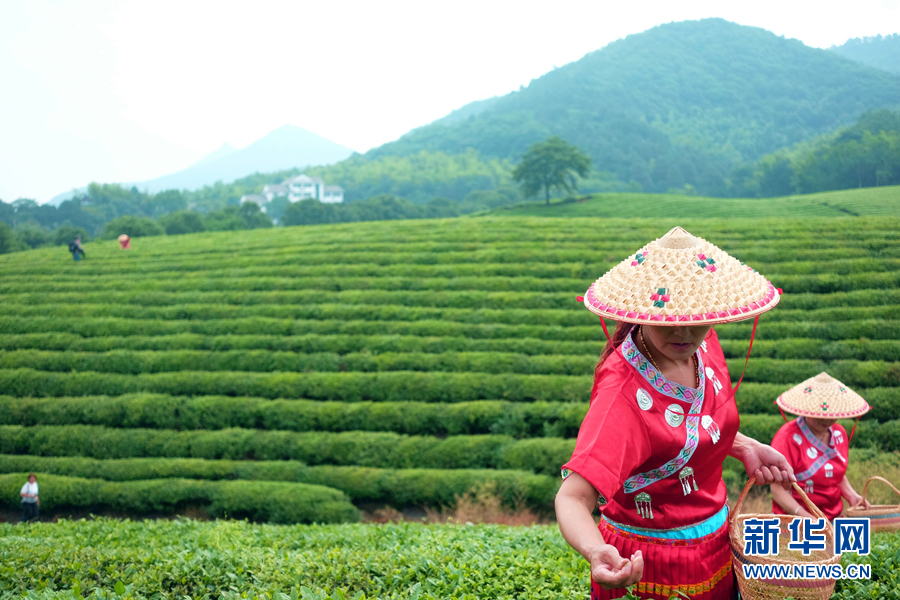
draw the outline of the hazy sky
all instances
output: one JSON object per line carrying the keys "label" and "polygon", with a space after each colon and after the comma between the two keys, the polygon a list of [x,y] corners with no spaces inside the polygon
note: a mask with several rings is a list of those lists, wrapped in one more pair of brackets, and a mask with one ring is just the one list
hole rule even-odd
{"label": "hazy sky", "polygon": [[819,48],[842,43],[848,38],[900,32],[900,0],[723,2],[719,0],[499,2],[490,0],[340,1],[241,2],[176,0],[0,0],[0,199],[33,198],[41,200],[91,181],[139,181],[179,170],[227,142],[239,148],[289,122],[361,151],[394,139],[469,102],[515,90],[532,79],[619,38],[666,22],[714,17],[763,28]]}

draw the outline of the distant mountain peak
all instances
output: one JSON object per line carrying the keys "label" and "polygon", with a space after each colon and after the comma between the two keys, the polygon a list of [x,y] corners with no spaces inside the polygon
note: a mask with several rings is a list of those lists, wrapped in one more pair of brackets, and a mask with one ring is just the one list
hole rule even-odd
{"label": "distant mountain peak", "polygon": [[272,172],[297,167],[304,167],[333,164],[350,156],[354,151],[295,125],[287,124],[277,128],[243,148],[236,149],[227,143],[200,161],[179,172],[152,180],[136,184],[138,188],[153,193],[167,189],[196,189],[220,181],[227,183],[257,172]]}
{"label": "distant mountain peak", "polygon": [[236,152],[238,150],[226,142],[221,145],[221,147],[190,166],[195,166],[211,162],[215,160]]}

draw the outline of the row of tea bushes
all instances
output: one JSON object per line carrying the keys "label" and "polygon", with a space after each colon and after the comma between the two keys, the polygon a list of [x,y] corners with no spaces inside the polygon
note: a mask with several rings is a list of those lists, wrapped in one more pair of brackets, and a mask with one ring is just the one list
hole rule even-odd
{"label": "row of tea bushes", "polygon": [[[365,352],[341,355],[336,353],[306,353],[234,350],[221,352],[188,350],[154,351],[114,351],[99,353],[22,350],[0,351],[0,369],[30,368],[50,372],[90,371],[122,374],[167,373],[186,371],[200,371],[324,373],[333,372],[392,372],[397,371],[542,375],[583,375],[592,371],[597,359],[592,355],[537,355],[491,352],[447,352],[443,353],[387,352],[376,354]],[[900,368],[894,362],[841,360],[826,363],[822,361],[758,358],[747,366],[744,381],[791,385],[826,371],[845,384],[857,387],[900,386]],[[740,376],[745,361],[730,358],[727,365],[734,381]]]}
{"label": "row of tea bushes", "polygon": [[[262,350],[272,352],[331,353],[342,355],[357,353],[392,353],[502,352],[529,355],[573,355],[597,357],[603,345],[600,341],[543,340],[534,338],[486,339],[403,335],[386,335],[310,334],[295,336],[257,335],[233,335],[209,336],[198,334],[180,334],[153,336],[119,336],[87,337],[64,332],[22,334],[0,334],[0,350],[34,350],[79,352],[200,350],[220,352]],[[830,341],[811,338],[785,338],[776,340],[756,339],[753,346],[753,357],[787,359],[882,361],[900,362],[900,340],[852,340]],[[746,356],[749,340],[724,339],[720,341],[726,358],[741,358]]]}
{"label": "row of tea bushes", "polygon": [[88,396],[53,398],[18,398],[0,395],[0,425],[102,425],[108,427],[147,428],[187,430],[215,430],[235,427],[253,429],[299,431],[385,431],[417,435],[506,434],[517,438],[532,437],[574,437],[587,411],[587,403],[482,401],[453,403],[392,402],[321,402],[305,400],[270,400],[248,397],[208,396],[188,397],[159,394],[132,394],[121,396]]}
{"label": "row of tea bushes", "polygon": [[241,461],[169,458],[95,459],[74,456],[54,457],[27,455],[0,455],[0,473],[17,473],[32,470],[45,473],[111,481],[134,481],[156,479],[237,480],[279,481],[325,486],[339,490],[355,501],[403,506],[436,507],[451,505],[461,496],[475,488],[491,489],[509,509],[524,505],[540,510],[546,510],[551,506],[558,487],[558,478],[520,471],[485,469],[390,469],[350,466],[308,466],[299,461]]}
{"label": "row of tea bushes", "polygon": [[[39,473],[41,508],[48,511],[64,509],[103,509],[135,515],[176,514],[190,508],[199,508],[212,517],[245,518],[276,523],[337,523],[359,520],[359,512],[342,492],[328,487],[298,483],[263,481],[206,481],[170,478],[135,481],[111,482],[104,479],[88,479]],[[19,490],[28,477],[28,472],[0,475],[0,497],[7,508],[17,508],[19,504]]]}
{"label": "row of tea bushes", "polygon": [[[427,278],[405,277],[302,277],[263,277],[249,276],[237,278],[169,277],[162,279],[143,278],[140,284],[149,290],[169,292],[222,291],[246,290],[259,291],[289,291],[312,290],[319,292],[349,292],[354,291],[396,294],[398,290],[411,292],[484,291],[492,293],[520,292],[550,294],[567,294],[584,287],[584,277],[550,279],[539,277],[520,276],[431,277]],[[792,293],[829,293],[862,289],[892,289],[900,286],[900,270],[877,272],[826,273],[811,275],[788,275],[773,273],[767,273]],[[60,281],[50,277],[42,279],[24,277],[19,279],[5,278],[0,284],[0,294],[38,293],[53,294],[64,294],[80,291],[87,282],[93,290],[117,290],[124,284],[118,277],[95,278],[91,281]]]}
{"label": "row of tea bushes", "polygon": [[503,398],[522,401],[541,400],[566,402],[583,401],[590,390],[591,376],[578,376],[418,372],[338,373],[251,373],[184,371],[168,373],[129,375],[89,372],[57,373],[21,368],[9,370],[0,369],[0,389],[13,396],[60,396],[119,395],[144,391],[176,395],[219,395],[354,401],[405,401],[454,402]]}
{"label": "row of tea bushes", "polygon": [[[88,275],[70,272],[60,273],[56,268],[30,269],[27,273],[12,268],[5,279],[13,283],[25,279],[37,282],[70,282],[78,280],[103,281],[114,279],[122,281],[146,280],[151,282],[175,278],[234,279],[300,279],[320,281],[326,288],[333,287],[332,281],[361,281],[390,278],[425,280],[435,278],[451,279],[505,277],[509,278],[526,277],[545,279],[589,279],[615,266],[616,262],[597,260],[595,255],[588,255],[575,262],[477,263],[467,262],[428,264],[329,263],[327,258],[321,262],[301,265],[284,258],[261,264],[259,257],[249,256],[235,257],[224,267],[219,263],[198,258],[191,260],[169,258],[165,265],[149,264],[136,268],[132,265],[106,266],[101,273]],[[835,251],[823,250],[816,260],[806,260],[766,262],[753,260],[754,268],[771,276],[784,275],[845,274],[895,271],[900,269],[900,260],[865,256],[830,262],[826,258]],[[347,289],[353,285],[340,288]]]}
{"label": "row of tea bushes", "polygon": [[[233,428],[211,431],[178,431],[154,429],[120,429],[81,425],[63,426],[0,426],[0,453],[101,458],[157,457],[244,460],[297,460],[312,465],[322,464],[400,469],[504,469],[521,470],[554,476],[571,455],[575,445],[575,439],[549,438],[532,438],[519,440],[503,435],[462,435],[439,438],[431,436],[412,436],[388,432],[305,432],[263,431]],[[871,447],[884,451],[900,450],[900,419],[883,423],[861,423],[855,431],[854,447]],[[742,418],[741,432],[755,439],[769,442],[783,423],[780,417],[767,415],[747,415]],[[853,422],[841,422],[849,432]]]}
{"label": "row of tea bushes", "polygon": [[[640,248],[639,242],[626,248],[613,242],[596,245],[576,243],[567,248],[556,243],[550,248],[539,246],[539,241],[534,239],[511,244],[500,241],[480,248],[458,248],[447,251],[417,250],[401,242],[379,246],[374,244],[355,251],[320,248],[301,250],[304,261],[298,264],[297,256],[279,256],[264,252],[232,253],[210,253],[204,256],[173,252],[171,248],[161,254],[169,261],[163,269],[151,262],[136,265],[113,255],[105,257],[104,269],[95,272],[89,267],[84,270],[86,278],[114,277],[124,270],[131,274],[144,274],[148,281],[156,281],[154,274],[171,277],[172,273],[189,275],[194,272],[222,270],[233,262],[236,271],[250,279],[256,274],[253,266],[274,269],[288,277],[327,279],[330,272],[302,267],[325,265],[340,267],[366,266],[365,270],[349,270],[341,274],[350,278],[357,274],[374,273],[381,277],[402,276],[407,268],[428,267],[442,277],[491,276],[490,269],[505,265],[558,265],[560,270],[548,276],[591,277],[597,269],[605,270]],[[817,243],[798,239],[770,250],[740,249],[740,259],[761,270],[766,268],[782,277],[796,277],[801,281],[834,274],[862,274],[894,271],[896,257],[888,255],[873,261],[873,252],[864,250],[865,241],[843,241],[824,238]],[[27,271],[9,269],[10,282],[30,274],[52,276],[52,270],[38,267]],[[154,255],[143,247],[139,253],[147,259]],[[475,266],[469,272],[455,270],[469,265]],[[838,266],[830,270],[822,263],[832,262]],[[416,275],[425,277],[428,271],[416,271]],[[792,254],[795,260],[786,259],[785,254]],[[508,271],[500,274],[510,276]]]}
{"label": "row of tea bushes", "polygon": [[[15,302],[16,297],[8,295],[2,303],[6,314],[24,316],[87,317],[112,317],[167,320],[186,319],[202,320],[265,317],[279,319],[408,321],[433,320],[466,323],[494,323],[515,325],[530,322],[566,327],[583,325],[593,320],[576,301],[559,309],[442,308],[388,304],[359,304],[329,303],[325,297],[314,303],[292,304],[290,294],[271,296],[271,303],[257,293],[247,293],[215,302],[199,303],[181,294],[172,298],[173,303],[166,305],[122,303],[113,304],[84,302],[80,294],[76,298],[79,302],[60,302],[55,296],[43,296],[36,302]],[[778,310],[766,314],[765,321],[789,321],[844,320],[864,318],[875,319],[896,319],[900,305],[900,295],[894,290],[858,290],[850,293],[820,294],[790,294],[783,296]]]}
{"label": "row of tea bushes", "polygon": [[[87,284],[75,294],[55,294],[31,291],[26,288],[17,293],[6,291],[4,302],[12,304],[57,304],[63,302],[63,297],[71,303],[92,305],[108,303],[118,305],[163,306],[221,304],[230,305],[358,305],[363,310],[371,306],[389,306],[392,312],[403,308],[490,310],[577,310],[578,306],[574,296],[583,292],[591,280],[586,280],[573,290],[551,293],[527,292],[493,292],[482,290],[460,291],[388,291],[384,290],[331,292],[316,290],[261,291],[257,290],[235,291],[186,291],[176,292],[160,290],[93,291]],[[828,307],[897,305],[900,301],[897,288],[863,288],[831,293],[811,293],[785,288],[785,309],[819,309]]]}
{"label": "row of tea bushes", "polygon": [[[208,335],[274,335],[293,336],[309,334],[330,335],[409,335],[436,337],[463,337],[477,339],[531,338],[561,341],[600,341],[602,334],[592,319],[581,326],[566,327],[537,325],[473,324],[434,320],[408,321],[318,320],[273,319],[264,317],[200,320],[169,320],[81,317],[69,319],[49,316],[24,319],[18,317],[2,316],[0,320],[0,334],[19,334],[60,332],[76,334],[85,337],[112,336],[193,334]],[[759,332],[761,339],[813,338],[834,341],[860,338],[894,340],[900,337],[900,320],[863,319],[848,321],[827,322],[815,321],[764,321]],[[742,322],[716,328],[721,339],[749,340],[753,324]]]}
{"label": "row of tea bushes", "polygon": [[[588,403],[480,401],[453,403],[395,402],[321,402],[305,400],[269,400],[251,397],[209,396],[186,397],[161,394],[129,394],[121,396],[90,396],[47,398],[21,398],[0,395],[0,425],[101,425],[109,427],[174,429],[179,430],[214,430],[234,427],[252,429],[296,431],[384,431],[417,435],[504,434],[518,438],[539,437],[575,437],[588,408]],[[737,403],[741,416],[764,415],[780,415],[772,400],[781,388],[768,384],[744,384]],[[863,423],[892,420],[900,410],[900,395],[895,387],[866,389],[866,398],[873,407]]]}
{"label": "row of tea bushes", "polygon": [[[289,398],[353,402],[374,401],[464,402],[479,400],[582,402],[588,399],[592,377],[584,376],[422,372],[399,371],[368,373],[353,372],[337,373],[271,373],[187,371],[130,375],[90,372],[50,372],[22,368],[0,370],[0,388],[10,395],[19,397],[117,395],[136,393],[142,391],[174,395],[196,395],[255,396],[274,399]],[[748,384],[748,392],[741,391],[741,401],[753,405],[767,405],[789,386],[804,379],[799,377],[784,384]],[[896,385],[891,368],[887,366],[884,371],[887,382]],[[762,394],[751,401],[748,396]]]}
{"label": "row of tea bushes", "polygon": [[322,464],[402,469],[506,469],[531,471],[541,474],[558,475],[560,466],[571,456],[575,439],[535,438],[518,441],[503,435],[452,436],[444,438],[429,436],[413,436],[384,432],[295,432],[228,429],[213,431],[177,431],[153,429],[120,429],[73,425],[69,426],[0,426],[0,453],[51,456],[80,456],[94,458],[162,457],[243,460],[297,460],[312,465]]}

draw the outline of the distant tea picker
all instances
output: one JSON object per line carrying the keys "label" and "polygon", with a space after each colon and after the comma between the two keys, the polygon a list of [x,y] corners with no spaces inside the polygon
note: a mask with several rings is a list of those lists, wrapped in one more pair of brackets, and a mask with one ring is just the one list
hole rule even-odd
{"label": "distant tea picker", "polygon": [[[842,498],[846,498],[851,507],[861,504],[867,508],[871,507],[853,487],[846,476],[849,460],[849,444],[852,436],[837,422],[837,418],[859,418],[871,408],[859,394],[824,372],[795,386],[778,397],[776,403],[782,411],[797,415],[797,419],[784,424],[775,435],[771,445],[784,454],[794,469],[798,481],[811,501],[831,520],[840,516],[844,509]],[[812,516],[801,503],[797,493],[772,486],[773,510],[774,514],[788,514],[811,518]]]}
{"label": "distant tea picker", "polygon": [[30,473],[27,481],[22,487],[20,493],[23,512],[20,522],[30,522],[36,520],[39,516],[39,487],[34,473]]}
{"label": "distant tea picker", "polygon": [[78,236],[74,241],[69,244],[68,249],[72,253],[74,261],[79,261],[85,256],[85,252],[81,243],[81,236]]}
{"label": "distant tea picker", "polygon": [[[571,460],[562,467],[563,481],[556,499],[556,513],[563,537],[591,564],[592,600],[623,597],[626,586],[633,586],[635,596],[664,600],[682,593],[694,600],[730,600],[735,594],[727,519],[726,486],[722,479],[722,466],[726,456],[735,456],[758,482],[788,487],[795,478],[788,460],[774,448],[738,433],[739,417],[727,365],[713,325],[755,318],[778,305],[779,292],[766,278],[713,245],[677,226],[661,238],[645,245],[592,284],[582,300],[588,309],[601,317],[620,322],[596,366],[590,406],[580,430]],[[598,529],[591,512],[598,506],[603,514]]]}

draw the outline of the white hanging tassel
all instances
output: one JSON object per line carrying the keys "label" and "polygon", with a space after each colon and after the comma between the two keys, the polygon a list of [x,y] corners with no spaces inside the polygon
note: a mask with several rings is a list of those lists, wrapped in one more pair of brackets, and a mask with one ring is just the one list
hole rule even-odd
{"label": "white hanging tassel", "polygon": [[694,470],[690,467],[686,467],[679,473],[679,477],[684,495],[687,495],[693,491],[699,491],[694,477]]}
{"label": "white hanging tassel", "polygon": [[654,519],[651,504],[651,496],[645,492],[641,492],[635,497],[635,501],[638,514],[643,518]]}
{"label": "white hanging tassel", "polygon": [[713,420],[711,416],[705,414],[701,419],[701,425],[707,432],[710,436],[714,445],[718,442],[721,436],[720,430],[716,424]]}

